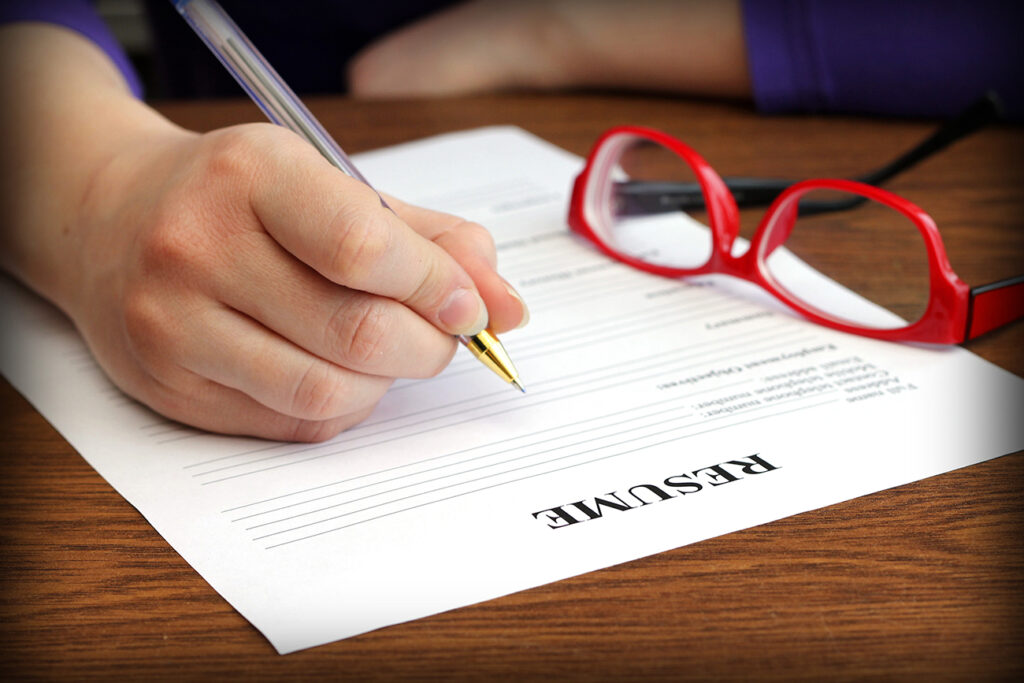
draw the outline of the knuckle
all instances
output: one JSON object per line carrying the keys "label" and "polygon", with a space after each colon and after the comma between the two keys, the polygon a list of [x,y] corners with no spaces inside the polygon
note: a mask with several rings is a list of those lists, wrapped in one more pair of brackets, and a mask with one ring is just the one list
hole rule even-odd
{"label": "knuckle", "polygon": [[224,178],[234,178],[251,174],[257,166],[258,155],[256,151],[257,141],[261,134],[249,126],[237,126],[222,130],[211,136],[206,161],[206,171],[211,179]]}
{"label": "knuckle", "polygon": [[326,331],[330,335],[329,348],[335,348],[340,358],[357,366],[375,366],[388,355],[390,338],[392,333],[392,319],[384,302],[375,299],[354,304],[350,302],[340,307],[333,316],[326,327]]}
{"label": "knuckle", "polygon": [[[287,426],[285,435],[275,437],[291,441],[310,442],[322,442],[334,437],[343,431],[365,420],[373,411],[376,405],[376,399],[367,405],[357,407],[351,411],[336,417],[322,420],[298,419],[292,418]],[[390,380],[380,380],[377,387],[377,398],[383,395],[387,388],[391,384]]]}
{"label": "knuckle", "polygon": [[189,424],[194,423],[198,417],[194,397],[186,393],[167,391],[155,391],[145,397],[144,402],[152,409],[163,416]]}
{"label": "knuckle", "polygon": [[290,414],[306,420],[322,421],[336,417],[348,411],[350,407],[344,380],[330,364],[320,360],[314,360],[296,384],[292,392]]}
{"label": "knuckle", "polygon": [[457,228],[478,248],[489,253],[494,253],[496,248],[493,236],[485,227],[478,223],[463,220]]}
{"label": "knuckle", "polygon": [[485,257],[487,261],[493,265],[496,261],[496,245],[492,233],[482,225],[478,223],[459,218],[448,232],[457,239],[467,244],[475,251]]}
{"label": "knuckle", "polygon": [[441,260],[432,259],[425,264],[423,268],[412,292],[401,300],[406,303],[413,302],[432,308],[440,307],[444,300],[455,287],[453,280],[454,276]]}
{"label": "knuckle", "polygon": [[206,170],[211,179],[224,178],[235,180],[240,177],[251,177],[260,169],[267,158],[266,149],[275,149],[275,156],[286,151],[292,141],[288,131],[280,127],[265,123],[254,123],[234,126],[211,133],[208,137],[208,155],[206,159]]}
{"label": "knuckle", "polygon": [[157,298],[153,296],[144,288],[133,288],[123,296],[122,307],[124,333],[132,350],[141,363],[150,364],[166,355],[163,350],[174,347],[170,342],[172,331],[167,322],[167,315]]}
{"label": "knuckle", "polygon": [[157,223],[147,233],[140,246],[140,265],[144,273],[151,275],[156,273],[189,271],[203,255],[191,230],[181,229],[175,221],[158,219]]}
{"label": "knuckle", "polygon": [[391,232],[383,220],[361,206],[357,208],[348,205],[341,209],[331,224],[331,238],[334,243],[331,265],[333,272],[339,275],[343,282],[360,283],[365,282],[373,276],[379,264],[391,248]]}

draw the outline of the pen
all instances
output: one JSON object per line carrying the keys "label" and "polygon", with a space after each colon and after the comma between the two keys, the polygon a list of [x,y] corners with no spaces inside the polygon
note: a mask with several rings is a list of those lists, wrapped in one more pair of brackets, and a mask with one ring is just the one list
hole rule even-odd
{"label": "pen", "polygon": [[[207,46],[272,122],[287,128],[309,141],[334,167],[374,189],[344,152],[252,44],[215,0],[171,0],[178,11]],[[525,392],[516,369],[500,341],[487,330],[477,335],[456,337],[477,358],[504,380]],[[391,209],[378,193],[382,206]]]}

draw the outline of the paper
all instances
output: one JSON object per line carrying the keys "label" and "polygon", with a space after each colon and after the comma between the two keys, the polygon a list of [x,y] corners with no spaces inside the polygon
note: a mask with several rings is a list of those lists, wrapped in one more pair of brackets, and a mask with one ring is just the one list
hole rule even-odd
{"label": "paper", "polygon": [[101,373],[65,318],[9,280],[2,280],[2,371],[110,483],[135,506],[202,576],[284,653],[514,592],[958,468],[1024,448],[1024,381],[958,348],[925,349],[852,337],[810,324],[777,305],[755,287],[712,277],[685,283],[645,275],[610,261],[566,231],[568,186],[582,161],[515,128],[493,128],[445,136],[360,156],[357,163],[377,186],[404,199],[461,214],[487,225],[495,235],[501,269],[531,304],[532,324],[503,338],[529,391],[524,395],[509,388],[462,350],[442,376],[426,381],[398,381],[369,420],[325,444],[292,444],[208,435],[163,419],[119,393]]}

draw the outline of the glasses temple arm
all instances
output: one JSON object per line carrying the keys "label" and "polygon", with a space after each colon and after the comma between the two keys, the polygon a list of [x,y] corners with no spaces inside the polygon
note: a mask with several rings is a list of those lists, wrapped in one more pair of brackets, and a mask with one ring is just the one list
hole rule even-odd
{"label": "glasses temple arm", "polygon": [[1004,107],[1000,98],[995,92],[989,91],[952,119],[948,121],[932,134],[909,150],[885,166],[857,177],[855,179],[868,184],[876,185],[915,165],[921,161],[945,148],[954,142],[989,124],[1001,119],[1004,115]]}
{"label": "glasses temple arm", "polygon": [[[853,178],[867,184],[878,185],[945,148],[954,142],[1003,117],[1004,108],[996,92],[989,91],[966,109],[912,148],[881,168]],[[624,213],[659,213],[671,211],[703,208],[702,190],[697,183],[629,181],[615,184],[622,195]],[[766,206],[794,182],[790,180],[748,177],[725,177],[724,181],[740,207]],[[808,215],[850,209],[866,200],[861,197],[853,197],[834,201],[801,201],[801,215]]]}
{"label": "glasses temple arm", "polygon": [[[629,180],[615,182],[616,211],[618,215],[646,215],[678,211],[701,210],[705,208],[703,192],[699,184],[670,182]],[[766,206],[791,185],[793,181],[777,179],[731,177],[723,180],[740,207]],[[851,196],[840,200],[828,201],[805,200],[800,202],[800,212],[802,216],[850,209],[866,201],[865,197]]]}
{"label": "glasses temple arm", "polygon": [[970,289],[968,311],[964,341],[972,339],[1004,325],[1024,317],[1024,275]]}

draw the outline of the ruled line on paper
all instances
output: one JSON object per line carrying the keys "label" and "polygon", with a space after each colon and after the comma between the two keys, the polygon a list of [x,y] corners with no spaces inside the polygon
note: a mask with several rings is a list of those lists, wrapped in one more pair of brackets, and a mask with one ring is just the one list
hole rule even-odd
{"label": "ruled line on paper", "polygon": [[[566,268],[577,268],[583,265],[579,257],[585,248],[572,238],[568,232],[563,232],[558,239],[551,239],[541,243],[525,244],[520,247],[498,250],[500,271],[511,277],[522,278],[532,270],[548,271]],[[608,258],[594,250],[588,249],[593,256],[589,261],[594,262]]]}
{"label": "ruled line on paper", "polygon": [[[748,383],[749,379],[705,389],[669,399],[664,399],[632,407],[601,414],[575,421],[557,425],[525,434],[502,439],[497,442],[489,442],[398,465],[295,491],[281,494],[265,499],[253,501],[225,509],[222,513],[228,513],[294,496],[312,492],[373,476],[384,474],[450,457],[457,456],[501,444],[506,444],[516,441],[530,438],[556,431],[575,428],[593,422],[602,423],[610,418],[654,407],[691,399],[693,396],[727,389]],[[542,442],[533,442],[532,446]]]}
{"label": "ruled line on paper", "polygon": [[[700,320],[710,313],[719,314],[744,308],[745,304],[734,302],[718,302],[713,306],[695,310],[682,306],[670,306],[668,312],[662,312],[653,317],[648,316],[625,321],[619,324],[615,321],[585,329],[568,330],[560,334],[554,333],[547,338],[516,346],[516,356],[519,361],[550,355],[553,349],[557,349],[559,344],[572,342],[585,337],[589,346],[594,347],[599,344],[629,336],[640,336],[646,333],[668,329],[669,326],[685,322]],[[479,362],[472,358],[468,358],[455,365],[453,370],[445,375],[445,379],[465,372],[465,367],[475,370],[480,367]],[[428,382],[440,380],[441,377],[424,380]],[[367,426],[377,423],[371,420]]]}
{"label": "ruled line on paper", "polygon": [[[318,537],[388,517],[486,490],[586,465],[678,441],[679,437],[655,443],[648,443],[574,464],[497,483],[410,506],[369,518],[267,546],[264,549],[269,550]],[[834,399],[812,405],[753,418],[749,420],[723,425],[686,435],[687,438],[732,427],[737,425],[775,417],[783,414],[807,410],[838,401]],[[416,497],[423,493],[384,503],[334,517],[329,521]],[[254,538],[254,541],[262,540],[274,535],[279,535],[286,532],[278,532]],[[630,440],[622,443],[631,444],[636,441]],[[592,451],[603,450],[603,446]],[[567,455],[558,459],[571,457]]]}
{"label": "ruled line on paper", "polygon": [[[458,422],[435,425],[431,428],[410,434],[404,434],[384,440],[380,440],[370,443],[364,441],[354,448],[362,448],[413,436],[417,436],[433,430],[467,422],[484,417],[502,414],[504,410],[482,416],[478,415],[466,417],[466,411],[461,408],[461,403],[457,402],[436,407],[437,408],[411,412],[396,419],[400,419],[411,416],[413,417],[444,408],[451,408],[455,410],[439,417],[424,419],[414,423],[395,426],[384,430],[377,430],[372,433],[357,435],[349,433],[348,437],[336,440],[328,444],[321,444],[310,446],[304,446],[273,457],[280,457],[309,452],[373,437],[384,433],[391,432],[432,422],[438,419],[455,416],[461,418]],[[588,380],[570,385],[559,387],[557,389],[575,388],[584,387],[584,389],[573,394],[550,397],[542,401],[537,401],[536,396],[552,392],[532,392],[530,407],[534,407],[538,405],[589,393],[594,388],[586,388],[588,384],[598,380]],[[660,370],[648,377],[658,376],[663,371],[676,371],[684,368],[665,368],[656,363],[642,369],[646,370],[656,369]],[[748,338],[748,342],[742,346],[751,351],[756,351],[774,348],[774,344],[764,347],[753,347],[749,344],[764,340]],[[613,388],[622,384],[633,382],[645,378],[632,376],[624,382],[613,383],[599,388],[603,389]],[[499,401],[491,402],[485,402],[480,410],[488,409],[497,404],[512,402],[504,398]],[[580,377],[588,377],[593,374],[588,371],[568,376],[569,378]],[[664,359],[664,354],[656,354],[639,360]],[[693,367],[698,367],[717,361],[712,360],[703,362]],[[719,347],[710,352],[728,350],[728,347]],[[799,338],[782,342],[787,344],[800,341]],[[800,331],[786,331],[784,335],[797,334]],[[605,373],[599,380],[608,378],[610,373]],[[636,370],[619,373],[615,376],[627,374]],[[353,449],[349,448],[339,452],[347,452]],[[252,464],[251,461],[240,465]]]}
{"label": "ruled line on paper", "polygon": [[[529,402],[515,400],[513,408],[494,411],[481,415],[467,415],[472,409],[468,411],[458,402],[437,408],[456,408],[454,412],[375,432],[364,436],[377,436],[381,434],[426,424],[431,426],[416,432],[398,435],[386,439],[360,444],[358,448],[383,444],[484,418],[493,417],[514,411],[534,408],[540,405],[598,391],[610,389],[660,376],[667,372],[676,372],[695,367],[700,367],[717,361],[703,361],[693,366],[666,367],[663,363],[665,354],[655,354],[660,360],[649,366],[619,373],[605,373],[604,376],[561,387],[556,390],[585,387],[573,394],[552,396],[544,400],[535,400],[542,393],[534,391]],[[351,449],[333,451],[283,463],[202,482],[204,486],[317,460],[347,452]],[[296,454],[292,452],[274,455],[260,460],[242,463],[195,474],[196,478]],[[746,351],[757,352],[772,349],[779,345],[796,343],[802,339],[788,339],[783,342],[775,342],[764,347],[752,347],[746,340],[742,345]],[[626,380],[594,386],[600,382],[611,377],[619,377],[627,374]],[[476,410],[486,410],[510,401],[501,400],[489,403]],[[344,439],[320,446],[335,446],[355,439]],[[786,330],[780,336],[799,334],[803,330]],[[639,376],[629,373],[652,370],[650,374]],[[440,423],[444,418],[456,417],[456,421]],[[721,346],[713,351],[728,349]],[[311,448],[301,452],[315,450]],[[592,375],[588,372],[579,374]]]}
{"label": "ruled line on paper", "polygon": [[[694,365],[675,368],[667,366],[668,362],[689,362],[707,355],[740,348],[746,351],[757,351],[772,348],[779,343],[792,343],[799,340],[779,341],[790,335],[802,335],[800,339],[810,339],[806,331],[779,324],[752,331],[744,340],[731,344],[723,344],[711,341],[669,351],[661,351],[608,365],[592,367],[573,373],[562,375],[552,380],[534,385],[531,391],[530,399],[564,389],[575,388],[611,378],[626,376],[632,381],[647,379],[657,376],[660,372],[648,376],[631,375],[631,373],[655,370],[669,372],[718,362],[728,357],[706,359]],[[411,411],[350,430],[350,438],[363,438],[362,435],[351,437],[352,432],[372,430],[374,435],[393,429],[373,429],[380,425],[447,409],[455,409],[448,415],[466,415],[463,399],[448,403]],[[509,397],[506,391],[497,391],[474,398],[478,401],[486,401],[486,406],[479,409],[507,403],[524,403],[519,397]],[[769,346],[761,348],[754,345],[768,341],[772,342]],[[647,363],[637,368],[623,369],[641,363]],[[584,378],[582,382],[566,383],[564,382]],[[621,383],[615,383],[609,387],[618,387]]]}
{"label": "ruled line on paper", "polygon": [[[431,411],[458,406],[462,409],[462,401],[416,411],[408,411],[398,416],[365,422],[350,429],[329,444],[302,445],[296,450],[294,444],[284,444],[276,443],[257,448],[185,465],[183,469],[192,469],[202,467],[248,455],[278,449],[285,449],[291,453],[315,450],[368,437],[366,431],[380,425],[404,419]],[[684,349],[676,350],[675,354],[684,354],[698,351],[708,346],[713,346],[715,351],[724,348],[717,340],[694,344]],[[670,358],[672,354],[657,353],[617,363],[615,367],[623,367],[630,364],[659,359]],[[577,377],[584,377],[602,373],[608,368],[597,367],[569,375],[564,375],[554,381],[563,381]],[[488,400],[496,398],[506,401],[510,400],[505,391],[496,391],[474,399],[476,400]],[[740,345],[762,341],[758,330],[753,330]],[[554,383],[547,382],[531,388],[531,395],[535,396],[543,392],[544,387]]]}
{"label": "ruled line on paper", "polygon": [[[442,476],[421,481],[332,505],[303,512],[299,514],[262,523],[245,529],[250,530],[313,514],[368,498],[426,483],[437,481],[555,451],[618,437],[633,432],[654,427],[661,427],[669,422],[693,418],[694,413],[675,414],[670,420],[647,424],[634,425],[637,421],[672,413],[678,413],[678,409],[672,408],[644,414],[614,423],[602,425],[599,429],[589,429],[560,435],[538,441],[488,452],[469,458],[391,477],[281,506],[242,516],[231,520],[237,522],[246,520],[343,495],[360,491],[424,474],[479,461],[488,458],[582,436],[589,437],[566,444],[548,447],[543,450]],[[686,426],[695,426],[737,415],[748,414],[780,405],[836,393],[839,389],[835,388],[831,390],[743,410],[716,418],[703,419]],[[370,473],[339,482],[336,486],[387,473],[391,470],[403,468],[389,468],[389,470]],[[674,428],[631,437],[632,440],[665,434],[682,428]],[[627,428],[621,428],[599,436],[593,436],[594,432],[624,425],[633,425]],[[449,453],[430,460],[452,457],[455,453]],[[499,442],[486,445],[490,447],[505,445]],[[429,461],[424,460],[409,465],[422,464]]]}
{"label": "ruled line on paper", "polygon": [[[586,430],[562,434],[526,444],[504,448],[468,458],[422,469],[366,484],[300,501],[239,517],[230,521],[236,522],[261,516],[349,493],[385,483],[402,480],[406,478],[482,460],[521,449],[551,443],[578,436],[595,433],[595,427]],[[632,424],[640,420],[671,414],[673,420],[691,418],[693,413],[679,413],[678,407],[671,407],[616,422],[600,424],[600,429],[604,429]],[[424,464],[437,459],[453,457],[457,453],[448,453],[389,469],[407,469],[411,466]],[[388,470],[369,473],[346,480],[351,481],[378,476]],[[621,430],[616,433],[625,433],[644,428],[650,425],[639,425]],[[688,399],[688,396],[658,403],[659,406]],[[502,441],[487,446],[503,446],[508,442]],[[595,439],[607,437],[592,437]]]}

